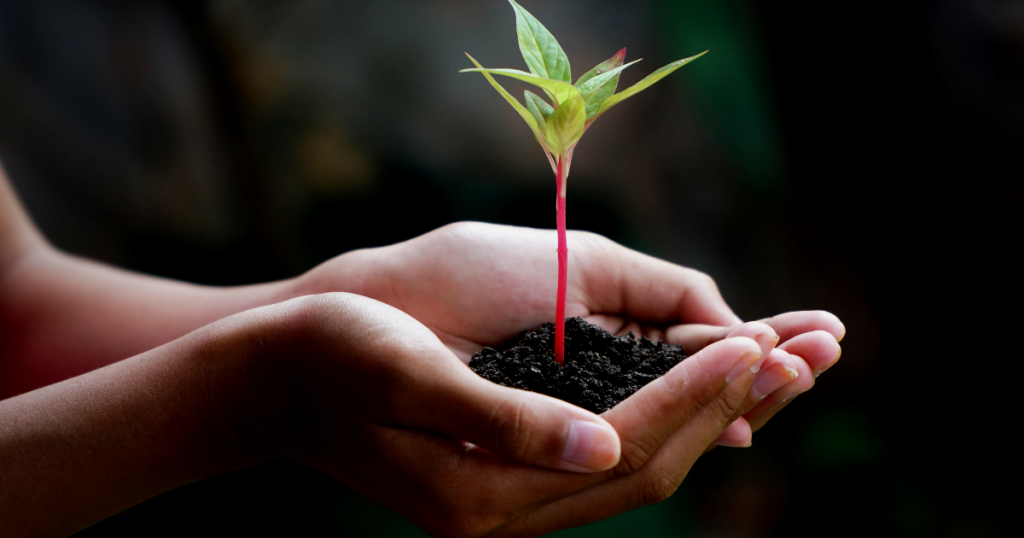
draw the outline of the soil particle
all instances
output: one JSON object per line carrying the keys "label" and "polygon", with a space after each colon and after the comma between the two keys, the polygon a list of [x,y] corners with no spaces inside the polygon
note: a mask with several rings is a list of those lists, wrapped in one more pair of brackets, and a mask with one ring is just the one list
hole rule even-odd
{"label": "soil particle", "polygon": [[527,331],[496,349],[488,347],[474,355],[469,365],[478,375],[498,384],[553,396],[596,413],[607,411],[651,381],[667,372],[686,357],[680,345],[655,343],[645,337],[638,339],[631,333],[618,337],[575,316],[566,320],[564,366],[560,367],[553,359],[554,324],[549,322],[534,330]]}

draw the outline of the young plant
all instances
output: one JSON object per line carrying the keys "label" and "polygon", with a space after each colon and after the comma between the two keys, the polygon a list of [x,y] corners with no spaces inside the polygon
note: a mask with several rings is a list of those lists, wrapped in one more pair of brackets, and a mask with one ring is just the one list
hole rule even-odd
{"label": "young plant", "polygon": [[[466,54],[476,67],[459,72],[479,72],[518,113],[529,126],[548,159],[556,178],[556,219],[558,243],[558,279],[555,321],[555,360],[561,365],[564,360],[564,331],[567,282],[567,253],[565,207],[566,185],[574,149],[582,136],[594,121],[609,109],[652,85],[672,72],[707,52],[673,62],[655,71],[634,85],[615,94],[621,71],[639,60],[624,64],[625,48],[581,76],[572,84],[569,61],[553,35],[534,17],[513,0],[509,0],[515,12],[519,47],[530,71],[483,68],[471,55]],[[506,76],[529,83],[542,89],[551,102],[529,91],[525,91],[525,106],[514,98],[493,78],[491,74]]]}

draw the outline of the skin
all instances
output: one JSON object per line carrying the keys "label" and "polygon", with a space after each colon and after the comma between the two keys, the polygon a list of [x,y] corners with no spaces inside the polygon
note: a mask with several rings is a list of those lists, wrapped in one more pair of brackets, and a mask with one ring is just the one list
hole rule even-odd
{"label": "skin", "polygon": [[[550,319],[554,307],[557,261],[551,254],[555,239],[552,232],[478,223],[457,223],[397,245],[343,255],[314,269],[296,283],[301,293],[315,293],[338,289],[346,282],[360,282],[360,292],[403,310],[427,326],[465,362],[484,346],[495,346]],[[600,236],[583,232],[569,233],[569,281],[566,316],[579,316],[616,334],[630,332],[682,345],[689,353],[730,336],[747,336],[757,340],[767,358],[765,372],[780,370],[779,360],[800,375],[767,399],[767,403],[787,401],[812,387],[814,378],[838,360],[845,328],[835,315],[820,311],[788,313],[745,325],[727,306],[712,278],[702,273],[635,252]],[[737,420],[719,441],[728,446],[749,446],[751,433],[782,407],[761,405],[761,398],[752,396],[744,402]],[[798,345],[804,338],[814,338],[815,346]],[[770,353],[778,343],[781,352]]]}
{"label": "skin", "polygon": [[[345,482],[368,498],[397,511],[436,536],[532,536],[594,521],[668,497],[698,458],[713,443],[747,446],[750,435],[837,358],[842,326],[830,313],[793,313],[745,325],[731,313],[708,276],[642,255],[592,234],[571,233],[568,315],[580,315],[616,332],[632,330],[683,344],[694,356],[601,417],[548,397],[493,385],[471,373],[463,364],[473,352],[545,322],[553,309],[553,233],[473,223],[449,226],[399,245],[344,254],[293,280],[239,288],[210,288],[132,274],[58,252],[35,230],[6,181],[0,176],[0,388],[0,525],[9,536],[65,536],[153,496],[202,478],[269,459],[292,458]],[[800,374],[762,398],[752,398],[750,387],[787,366]]]}

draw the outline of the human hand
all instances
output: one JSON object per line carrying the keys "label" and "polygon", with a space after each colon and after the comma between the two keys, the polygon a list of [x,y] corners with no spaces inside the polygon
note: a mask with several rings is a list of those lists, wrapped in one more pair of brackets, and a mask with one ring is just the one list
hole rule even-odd
{"label": "human hand", "polygon": [[348,294],[326,294],[299,298],[230,316],[150,351],[62,382],[0,401],[0,520],[7,536],[66,536],[143,500],[196,480],[272,458],[289,457],[339,478],[369,498],[400,513],[436,535],[475,536],[495,531],[517,535],[534,535],[602,518],[670,495],[706,444],[721,432],[754,379],[749,367],[762,355],[759,346],[748,338],[729,338],[706,347],[602,417],[549,397],[495,385],[475,375],[428,329],[400,311],[372,299]]}
{"label": "human hand", "polygon": [[[838,360],[838,342],[845,330],[837,318],[826,312],[802,312],[783,314],[759,323],[745,324],[729,309],[710,276],[635,252],[595,234],[569,232],[569,286],[567,294],[566,316],[580,316],[618,335],[628,331],[682,345],[689,354],[728,336],[747,336],[757,339],[766,358],[757,383],[735,424],[723,434],[720,444],[747,446],[751,434],[796,395],[811,388],[814,376]],[[556,281],[555,237],[554,232],[478,223],[456,223],[398,245],[347,254],[321,265],[300,279],[301,286],[310,292],[328,291],[357,281],[358,292],[404,310],[432,330],[464,362],[484,346],[497,346],[519,333],[552,319]]]}
{"label": "human hand", "polygon": [[[727,338],[708,346],[600,417],[550,397],[494,385],[473,374],[432,332],[402,312],[373,300],[349,294],[328,294],[298,299],[263,310],[264,325],[277,328],[259,332],[259,373],[243,385],[260,387],[250,407],[278,410],[255,418],[240,436],[252,450],[267,457],[288,456],[342,480],[369,499],[399,512],[433,534],[451,536],[532,536],[593,521],[666,498],[674,491],[705,447],[718,436],[737,410],[755,377],[750,368],[761,360],[761,345],[746,337]],[[267,395],[281,395],[277,403],[267,401]]]}

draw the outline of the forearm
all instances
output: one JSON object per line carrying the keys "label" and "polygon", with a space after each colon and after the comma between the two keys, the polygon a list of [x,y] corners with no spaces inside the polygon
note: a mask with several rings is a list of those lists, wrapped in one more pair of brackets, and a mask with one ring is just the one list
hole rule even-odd
{"label": "forearm", "polygon": [[27,251],[0,275],[0,398],[12,396],[84,373],[156,347],[231,314],[284,300],[292,296],[293,282],[285,281],[261,285],[223,288],[196,285],[132,273],[62,253],[43,244]]}
{"label": "forearm", "polygon": [[258,459],[246,444],[239,442],[239,410],[249,405],[243,392],[253,385],[252,347],[239,338],[223,338],[224,328],[205,329],[140,356],[0,402],[0,528],[5,536],[65,536],[164,491],[213,475],[253,463]]}

